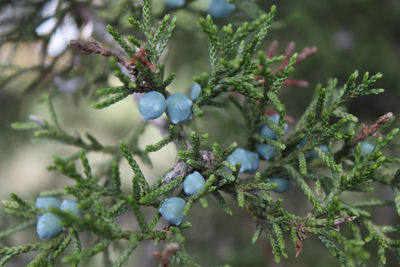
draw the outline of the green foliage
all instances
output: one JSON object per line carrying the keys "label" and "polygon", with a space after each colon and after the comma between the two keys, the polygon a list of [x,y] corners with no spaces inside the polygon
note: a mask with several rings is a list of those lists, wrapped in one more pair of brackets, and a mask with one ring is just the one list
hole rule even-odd
{"label": "green foliage", "polygon": [[[66,231],[55,238],[41,242],[0,248],[1,264],[20,254],[32,251],[39,252],[30,264],[34,266],[53,266],[58,259],[76,266],[82,261],[99,253],[107,254],[109,245],[124,240],[130,241],[114,262],[113,266],[122,266],[142,241],[151,240],[164,245],[165,251],[158,255],[162,264],[177,263],[186,266],[199,266],[185,249],[184,230],[192,225],[187,222],[160,230],[159,224],[161,215],[158,211],[164,200],[172,196],[178,196],[185,199],[184,216],[189,214],[197,201],[204,207],[209,206],[207,198],[212,195],[227,215],[233,214],[224,195],[233,196],[239,207],[246,211],[255,223],[255,231],[251,240],[254,244],[264,232],[271,247],[276,263],[287,257],[287,242],[293,243],[297,254],[301,252],[302,242],[308,235],[316,236],[342,266],[363,266],[370,253],[363,246],[371,241],[378,245],[378,266],[386,265],[386,250],[400,257],[399,242],[391,233],[400,233],[398,226],[378,226],[372,222],[369,207],[394,206],[400,214],[400,174],[391,172],[400,159],[383,155],[383,151],[399,133],[399,129],[382,129],[373,151],[362,155],[356,130],[360,128],[357,117],[345,110],[344,104],[354,98],[380,93],[384,90],[372,88],[377,80],[383,76],[379,73],[371,76],[366,72],[358,83],[358,71],[354,72],[343,86],[338,86],[338,80],[329,80],[325,87],[317,86],[312,100],[293,131],[284,139],[286,108],[278,93],[298,62],[298,54],[270,57],[257,49],[271,27],[276,9],[273,5],[268,13],[257,10],[254,20],[234,27],[231,23],[219,29],[210,16],[200,19],[200,24],[209,41],[210,72],[194,79],[202,88],[200,96],[194,101],[193,112],[196,116],[207,115],[209,105],[228,110],[228,116],[235,108],[243,119],[239,122],[246,144],[241,146],[253,151],[260,142],[276,147],[275,158],[263,165],[255,175],[239,174],[240,162],[235,167],[226,160],[239,145],[235,142],[227,148],[216,142],[211,147],[207,142],[211,136],[194,131],[191,123],[159,126],[168,135],[153,144],[147,144],[146,151],[140,148],[138,141],[148,123],[137,123],[135,133],[114,146],[104,146],[90,133],[85,133],[86,141],[77,134],[70,135],[60,125],[50,95],[45,95],[43,99],[50,115],[50,121],[40,120],[15,123],[11,126],[18,130],[33,130],[35,138],[46,139],[78,147],[80,151],[68,157],[55,156],[49,170],[56,171],[71,179],[74,184],[52,191],[43,192],[43,195],[73,195],[84,215],[80,218],[56,209],[49,210],[61,218]],[[174,73],[165,78],[164,67],[160,60],[175,27],[176,19],[167,14],[155,27],[149,0],[143,0],[141,19],[130,17],[127,21],[141,31],[145,40],[132,36],[127,37],[128,42],[110,25],[106,29],[130,58],[121,64],[122,59],[114,55],[110,58],[110,65],[122,85],[98,90],[98,94],[108,97],[94,106],[95,110],[105,108],[135,93],[158,91],[168,97],[167,87],[174,78]],[[307,214],[302,217],[281,207],[284,199],[273,199],[275,185],[268,182],[270,177],[284,177],[293,182],[311,204]],[[36,208],[33,202],[11,193],[11,200],[2,201],[7,213],[22,218],[23,222],[0,233],[1,239],[34,225],[36,216],[45,212]],[[155,182],[142,172],[137,159],[151,166],[148,154],[157,152],[173,142],[178,150],[174,166]],[[390,187],[394,193],[394,201],[377,199],[350,203],[343,195],[347,192],[357,192],[366,194],[374,189],[375,182]],[[185,197],[181,185],[187,174],[196,170],[207,178],[203,187],[193,195]],[[132,185],[130,189],[122,188],[120,166],[122,160],[127,161],[132,170]],[[129,211],[133,213],[138,229],[123,229],[115,219]],[[99,169],[88,160],[87,153],[100,152],[110,155],[111,159]],[[276,140],[260,135],[260,123],[264,123],[277,133]],[[83,246],[79,235],[85,231],[96,237],[90,246]],[[265,113],[271,107],[280,114],[279,124],[275,124]],[[317,152],[318,158],[307,161],[307,153]],[[219,101],[228,95],[229,105],[222,105]],[[319,145],[329,145],[328,154],[321,150]],[[363,138],[374,138],[379,128]],[[151,210],[152,218],[148,223],[146,210]],[[303,146],[298,145],[306,136],[307,140]],[[142,54],[136,50],[145,47]],[[282,64],[273,70],[276,63]]]}

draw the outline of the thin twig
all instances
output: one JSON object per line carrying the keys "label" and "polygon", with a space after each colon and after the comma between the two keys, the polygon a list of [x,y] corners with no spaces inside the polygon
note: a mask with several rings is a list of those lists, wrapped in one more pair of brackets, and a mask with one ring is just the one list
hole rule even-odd
{"label": "thin twig", "polygon": [[376,122],[370,126],[365,125],[363,122],[362,127],[362,128],[360,132],[355,141],[360,142],[366,139],[367,137],[372,136],[378,137],[381,136],[381,133],[377,132],[382,126],[388,122],[393,118],[393,112],[389,112],[384,115],[380,116]]}
{"label": "thin twig", "polygon": [[85,54],[99,54],[106,57],[112,57],[116,58],[119,63],[125,66],[126,62],[127,62],[125,58],[120,55],[119,54],[107,49],[101,47],[101,46],[95,39],[91,38],[89,38],[87,42],[75,40],[70,40],[70,45],[78,49],[79,49],[80,53]]}

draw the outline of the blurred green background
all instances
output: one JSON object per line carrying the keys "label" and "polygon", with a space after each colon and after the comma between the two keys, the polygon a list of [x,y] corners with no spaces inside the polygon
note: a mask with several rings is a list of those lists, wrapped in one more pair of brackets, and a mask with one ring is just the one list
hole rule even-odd
{"label": "blurred green background", "polygon": [[[341,85],[356,68],[362,73],[367,71],[371,73],[382,72],[385,76],[377,85],[387,90],[380,96],[363,97],[348,104],[349,111],[360,117],[362,122],[370,123],[391,110],[396,116],[400,110],[400,77],[399,73],[400,57],[400,0],[338,0],[334,1],[322,0],[253,1],[266,10],[273,4],[277,5],[278,10],[275,22],[261,49],[266,51],[273,40],[279,40],[278,53],[284,53],[289,42],[294,41],[298,52],[307,46],[317,46],[318,52],[296,68],[291,78],[308,80],[309,87],[285,87],[281,93],[281,99],[287,106],[288,114],[297,119],[307,105],[317,83],[326,84],[327,78],[336,77]],[[40,100],[41,93],[48,92],[54,96],[56,109],[62,124],[69,133],[89,131],[106,144],[114,144],[128,133],[140,120],[135,101],[130,98],[104,111],[94,111],[89,107],[96,99],[95,90],[116,82],[109,70],[107,60],[98,56],[82,56],[68,49],[40,81],[39,85],[28,93],[23,90],[40,73],[28,72],[9,82],[0,84],[0,199],[7,199],[10,192],[14,192],[26,198],[35,199],[41,190],[61,187],[71,181],[45,169],[51,162],[52,155],[66,156],[77,150],[59,144],[30,142],[31,133],[13,131],[9,125],[15,121],[25,121],[31,113],[47,118],[48,114]],[[254,226],[242,209],[234,209],[233,217],[223,214],[219,208],[213,208],[215,203],[210,199],[208,209],[196,207],[188,218],[194,226],[186,232],[188,248],[194,259],[206,266],[216,266],[227,262],[233,266],[339,266],[335,258],[331,256],[318,240],[311,239],[304,242],[304,249],[297,260],[294,256],[294,249],[288,241],[288,258],[278,264],[274,263],[271,251],[263,236],[255,245],[250,244]],[[207,40],[201,32],[198,22],[199,17],[204,15],[209,1],[195,1],[185,9],[175,10],[166,10],[162,0],[156,0],[153,4],[155,14],[160,17],[165,11],[177,16],[177,27],[165,57],[166,73],[176,72],[176,79],[168,90],[187,93],[192,84],[192,77],[208,71],[208,55]],[[0,40],[0,81],[3,82],[20,68],[40,64],[43,40],[33,33],[35,28],[25,23],[16,25],[25,29],[14,53],[10,52],[17,42]],[[137,13],[138,1],[99,1],[72,1],[68,11],[75,20],[79,29],[86,25],[81,10],[90,10],[93,17],[104,24],[111,24],[121,32],[132,33],[132,29],[126,21],[127,16]],[[201,132],[209,132],[213,140],[229,145],[240,133],[240,127],[232,127],[232,119],[212,108],[208,108],[206,122],[192,125]],[[146,176],[157,178],[173,164],[174,147],[170,146],[151,158],[157,163],[153,169],[144,167]],[[294,189],[288,193],[275,196],[285,198],[285,207],[299,215],[304,215],[309,207],[299,190]],[[160,249],[149,244],[145,244],[131,256],[135,266],[156,266],[157,262],[151,251]],[[84,77],[78,91],[65,94],[54,81],[54,76],[70,79],[79,75]],[[385,223],[400,223],[393,209],[377,209],[375,221]],[[250,8],[234,12],[227,20],[216,21],[220,25],[231,21],[234,25],[251,18],[252,12]],[[4,241],[0,245],[20,244],[25,240],[36,240],[31,229]],[[13,1],[0,2],[0,35],[6,24],[1,19],[15,7]],[[149,126],[143,138],[143,146],[160,139],[161,135],[155,127]],[[107,47],[115,47],[103,30],[93,31],[93,36]],[[4,210],[0,209],[0,229],[14,224],[12,216],[4,216]],[[391,191],[377,187],[376,194],[386,199],[392,199]],[[9,263],[13,266],[23,266],[31,255]],[[130,171],[125,167],[125,184],[129,189]],[[100,155],[91,155],[92,162],[101,162],[104,158]],[[87,266],[98,266],[101,256]],[[389,258],[388,266],[396,266],[395,259]],[[374,266],[374,253],[366,266]],[[120,220],[129,220],[130,213]]]}

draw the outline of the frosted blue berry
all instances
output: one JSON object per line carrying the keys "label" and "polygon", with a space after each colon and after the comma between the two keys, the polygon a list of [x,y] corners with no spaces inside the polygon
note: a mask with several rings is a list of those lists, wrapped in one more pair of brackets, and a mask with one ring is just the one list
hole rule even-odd
{"label": "frosted blue berry", "polygon": [[185,4],[185,0],[164,0],[165,5],[169,7],[170,8],[177,8],[181,7]]}
{"label": "frosted blue berry", "polygon": [[151,92],[146,93],[141,99],[139,103],[139,110],[142,115],[144,119],[144,120],[155,119],[159,117],[165,112],[166,108],[166,101],[164,96],[159,92],[155,91],[151,91]]}
{"label": "frosted blue berry", "polygon": [[257,152],[259,153],[261,157],[267,160],[272,160],[274,158],[276,150],[276,148],[270,145],[266,144],[258,144],[257,148]]}
{"label": "frosted blue berry", "polygon": [[[305,158],[310,160],[319,158],[319,157],[318,153],[314,150],[312,151],[311,151],[305,154]],[[325,145],[321,145],[317,147],[324,152],[326,154],[328,154],[329,150],[327,146]]]}
{"label": "frosted blue berry", "polygon": [[183,213],[184,208],[186,204],[186,202],[184,199],[176,197],[172,197],[174,198],[169,198],[164,201],[159,211],[165,220],[169,222],[171,224],[177,225],[181,224],[181,223],[185,216]]}
{"label": "frosted blue berry", "polygon": [[63,212],[70,212],[75,215],[77,216],[81,216],[82,215],[82,211],[78,208],[78,202],[74,200],[63,200],[63,201],[60,206],[60,210]]}
{"label": "frosted blue berry", "polygon": [[229,3],[225,0],[212,0],[208,8],[208,11],[207,11],[213,18],[220,19],[224,18],[231,14],[235,7],[232,3]]}
{"label": "frosted blue berry", "polygon": [[367,142],[361,142],[361,154],[365,154],[364,155],[371,153],[374,150],[375,146]]}
{"label": "frosted blue berry", "polygon": [[283,193],[289,190],[290,188],[290,180],[289,180],[285,178],[276,178],[274,177],[269,179],[270,181],[270,183],[276,183],[277,185],[278,186],[273,189],[274,192]]}
{"label": "frosted blue berry", "polygon": [[180,123],[191,119],[192,117],[192,101],[185,95],[180,93],[176,93],[171,95],[167,98],[166,104],[167,102],[167,110],[166,108],[167,115],[171,122],[174,124]]}
{"label": "frosted blue berry", "polygon": [[[318,153],[314,150],[309,152],[308,151],[305,155],[305,157],[308,161],[309,160],[320,158],[319,157]],[[305,146],[309,138],[305,137],[301,140],[301,142],[296,145],[296,148],[299,149]],[[324,152],[326,154],[330,151],[326,145],[321,145],[317,147]]]}
{"label": "frosted blue berry", "polygon": [[193,87],[191,88],[190,97],[194,102],[199,96],[201,92],[201,87],[198,83],[194,83]]}
{"label": "frosted blue berry", "polygon": [[37,226],[37,233],[40,239],[47,239],[55,237],[60,234],[63,230],[63,228],[61,225],[61,220],[57,215],[50,213],[45,213],[38,219]]}
{"label": "frosted blue berry", "polygon": [[[277,139],[277,134],[269,127],[265,124],[263,123],[261,126],[261,128],[260,133],[264,136],[270,139]],[[279,124],[279,120],[280,116],[277,114],[270,116],[269,118],[278,125]],[[285,132],[288,126],[285,122],[284,124],[284,128]]]}
{"label": "frosted blue berry", "polygon": [[301,142],[297,144],[296,147],[298,149],[299,149],[305,146],[308,140],[308,139],[309,138],[305,137],[300,141]]}
{"label": "frosted blue berry", "polygon": [[[367,155],[368,154],[372,152],[375,148],[375,146],[367,142],[362,142],[360,143],[361,147],[361,154]],[[354,146],[351,150],[351,152],[354,152],[355,150]]]}
{"label": "frosted blue berry", "polygon": [[35,207],[38,208],[46,210],[48,210],[51,208],[49,207],[59,208],[60,204],[61,206],[61,202],[59,199],[52,197],[40,197],[36,199]]}
{"label": "frosted blue berry", "polygon": [[240,172],[251,173],[255,173],[257,170],[259,166],[259,157],[258,153],[255,153],[241,148],[237,148],[227,159],[227,161],[233,165],[235,165],[240,162],[241,163]]}
{"label": "frosted blue berry", "polygon": [[196,171],[186,177],[183,184],[183,189],[185,193],[186,194],[190,196],[198,192],[202,187],[205,183],[205,179],[204,178],[199,172]]}

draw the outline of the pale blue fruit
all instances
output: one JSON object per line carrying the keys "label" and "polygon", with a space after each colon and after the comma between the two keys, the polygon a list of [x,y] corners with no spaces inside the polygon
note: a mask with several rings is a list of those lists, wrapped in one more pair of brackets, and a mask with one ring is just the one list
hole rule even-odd
{"label": "pale blue fruit", "polygon": [[[277,134],[269,127],[265,124],[263,123],[262,122],[260,131],[261,135],[262,135],[270,139],[277,139]],[[269,117],[274,123],[278,125],[279,123],[280,116],[277,114],[276,114]],[[286,131],[288,126],[285,122],[284,125],[284,131]]]}
{"label": "pale blue fruit", "polygon": [[257,151],[261,156],[263,158],[267,160],[272,160],[274,158],[276,150],[276,148],[270,145],[266,144],[258,144],[257,147]]}
{"label": "pale blue fruit", "polygon": [[61,224],[62,220],[56,215],[51,213],[45,213],[38,219],[37,226],[37,233],[40,239],[47,239],[55,237],[60,234],[63,230],[63,228]]}
{"label": "pale blue fruit", "polygon": [[165,112],[166,108],[166,101],[164,96],[159,92],[155,91],[151,91],[151,92],[146,93],[141,99],[139,103],[139,110],[142,115],[144,119],[144,120],[155,119],[159,117]]}
{"label": "pale blue fruit", "polygon": [[[311,151],[305,154],[305,158],[310,160],[319,158],[319,157],[318,153],[314,150],[312,151]],[[317,147],[324,152],[326,154],[328,154],[329,150],[327,146],[325,145],[321,145]]]}
{"label": "pale blue fruit", "polygon": [[181,224],[181,223],[185,216],[183,213],[186,202],[184,199],[176,197],[172,197],[174,198],[169,198],[164,201],[159,211],[165,220],[169,222],[171,224],[177,225]]}
{"label": "pale blue fruit", "polygon": [[191,119],[192,117],[192,101],[185,95],[180,93],[176,93],[171,95],[167,98],[167,107],[166,109],[167,115],[170,120],[173,124],[184,122]]}
{"label": "pale blue fruit", "polygon": [[81,216],[82,215],[82,211],[78,208],[78,202],[74,200],[63,200],[63,201],[60,206],[60,210],[63,212],[70,212],[75,215],[77,216]]}
{"label": "pale blue fruit", "polygon": [[194,83],[193,87],[191,88],[190,97],[194,102],[199,96],[201,92],[201,87],[198,83]]}
{"label": "pale blue fruit", "polygon": [[[361,147],[361,154],[366,155],[372,152],[375,148],[375,146],[367,142],[362,142],[360,143]],[[354,152],[355,151],[355,147],[353,147],[352,149],[351,147],[351,152]]]}
{"label": "pale blue fruit", "polygon": [[205,179],[204,178],[199,172],[196,171],[191,174],[188,175],[185,179],[183,185],[183,189],[186,195],[192,195],[198,192],[202,187],[205,183]]}
{"label": "pale blue fruit", "polygon": [[224,18],[228,16],[232,13],[235,8],[235,5],[231,3],[229,3],[225,0],[212,0],[208,8],[208,11],[207,11],[213,18],[220,19]]}
{"label": "pale blue fruit", "polygon": [[255,173],[257,170],[259,166],[259,157],[258,153],[255,153],[241,148],[237,148],[227,159],[227,161],[231,163],[233,165],[235,165],[240,162],[241,163],[240,172],[249,173]]}
{"label": "pale blue fruit", "polygon": [[308,139],[309,138],[305,137],[300,141],[301,142],[297,144],[296,147],[298,149],[299,149],[305,146],[308,140]]}
{"label": "pale blue fruit", "polygon": [[[315,159],[319,158],[319,157],[318,153],[314,150],[309,152],[308,151],[305,155],[305,158],[309,160]],[[304,137],[301,141],[301,142],[296,145],[296,148],[299,149],[305,146],[307,142],[307,137]],[[317,147],[322,150],[326,155],[329,151],[328,147],[325,145],[321,145]]]}
{"label": "pale blue fruit", "polygon": [[375,146],[367,142],[361,142],[361,154],[366,154],[364,155],[371,153],[375,148]]}
{"label": "pale blue fruit", "polygon": [[290,180],[285,178],[280,178],[272,177],[274,178],[269,178],[270,181],[268,182],[272,183],[276,183],[277,185],[278,186],[273,189],[274,192],[283,193],[289,190],[290,188]]}
{"label": "pale blue fruit", "polygon": [[165,5],[169,7],[170,8],[177,8],[181,7],[185,4],[185,0],[164,0]]}
{"label": "pale blue fruit", "polygon": [[59,208],[60,204],[61,206],[61,202],[59,199],[52,197],[40,197],[36,199],[35,207],[41,209],[48,210],[51,208],[49,207]]}

